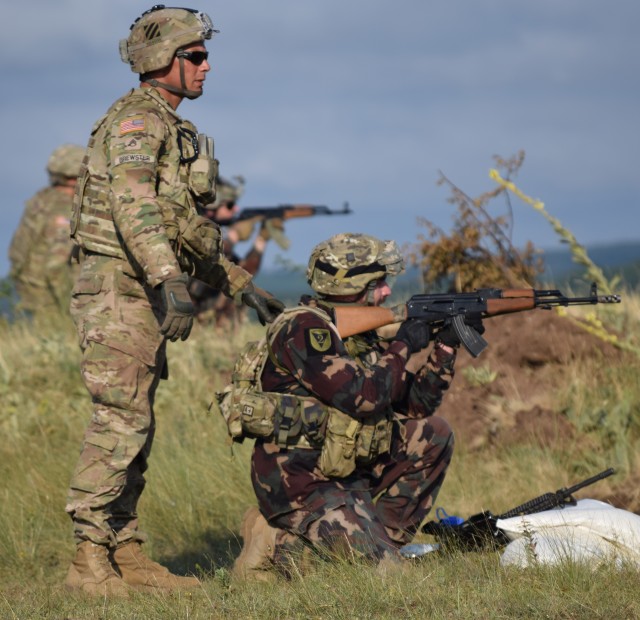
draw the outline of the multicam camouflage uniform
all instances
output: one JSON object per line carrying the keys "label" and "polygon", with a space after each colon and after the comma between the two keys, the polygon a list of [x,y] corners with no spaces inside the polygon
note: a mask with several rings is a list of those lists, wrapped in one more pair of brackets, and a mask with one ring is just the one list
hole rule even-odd
{"label": "multicam camouflage uniform", "polygon": [[72,261],[73,243],[69,236],[69,222],[73,193],[72,183],[77,177],[85,148],[74,145],[63,145],[52,153],[47,167],[50,177],[51,185],[39,191],[27,203],[19,225],[12,239],[9,251],[11,265],[10,274],[19,297],[19,307],[31,313],[46,312],[57,309],[67,312],[72,285],[78,270],[77,263]]}
{"label": "multicam camouflage uniform", "polygon": [[199,587],[198,578],[175,575],[143,553],[136,511],[155,429],[153,406],[155,390],[166,369],[165,340],[186,340],[191,330],[194,312],[187,288],[191,274],[254,308],[264,323],[273,321],[284,304],[253,286],[249,274],[220,255],[220,228],[198,213],[195,204],[214,200],[217,163],[213,156],[213,141],[174,112],[184,98],[195,99],[203,93],[202,86],[209,68],[205,43],[216,31],[208,15],[193,9],[155,5],[133,22],[127,38],[120,41],[120,56],[140,78],[140,86],[119,99],[94,126],[76,188],[70,230],[80,249],[81,271],[73,291],[71,309],[83,354],[81,373],[93,402],[93,414],[87,429],[79,461],[72,478],[66,509],[72,518],[77,546],[64,583],[67,590],[102,596],[128,596],[131,589],[166,590]]}
{"label": "multicam camouflage uniform", "polygon": [[81,271],[73,291],[71,311],[77,327],[83,355],[81,372],[95,409],[86,432],[82,452],[71,482],[67,510],[74,522],[76,540],[113,545],[140,538],[136,510],[154,434],[153,396],[165,366],[165,340],[159,329],[163,314],[159,284],[186,271],[230,295],[240,293],[250,281],[250,275],[220,255],[218,228],[197,227],[202,223],[195,210],[194,170],[196,162],[192,138],[197,135],[195,127],[179,117],[155,88],[134,89],[115,103],[94,127],[74,206],[72,233],[81,247]]}
{"label": "multicam camouflage uniform", "polygon": [[[256,440],[252,457],[251,475],[260,510],[271,526],[279,529],[275,539],[275,563],[286,566],[286,558],[308,545],[334,550],[344,549],[375,561],[399,559],[398,549],[412,539],[437,497],[453,452],[453,434],[446,420],[432,416],[454,376],[455,351],[446,351],[436,344],[423,365],[414,374],[406,369],[409,356],[407,345],[400,341],[384,342],[373,331],[341,340],[336,331],[318,312],[304,310],[305,305],[321,308],[331,317],[331,307],[321,300],[303,298],[301,311],[288,314],[279,324],[261,378],[263,391],[310,397],[362,421],[385,412],[392,421],[391,446],[371,463],[358,465],[352,474],[342,478],[326,476],[320,468],[321,450],[308,447],[283,447],[273,438]],[[322,288],[310,277],[310,284],[321,292]],[[353,239],[337,238],[348,246]],[[351,256],[352,263],[358,265],[357,257]],[[310,265],[320,262],[312,257]]]}

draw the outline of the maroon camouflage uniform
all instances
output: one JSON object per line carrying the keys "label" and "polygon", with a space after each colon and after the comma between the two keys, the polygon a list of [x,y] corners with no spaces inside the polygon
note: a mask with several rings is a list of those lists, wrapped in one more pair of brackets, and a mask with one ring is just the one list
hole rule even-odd
{"label": "maroon camouflage uniform", "polygon": [[[270,441],[256,440],[252,458],[252,481],[261,511],[271,526],[282,529],[276,540],[276,563],[284,563],[287,556],[308,544],[333,550],[347,548],[369,559],[396,558],[400,547],[410,542],[437,496],[453,452],[453,434],[446,420],[432,416],[452,378],[455,353],[447,353],[436,345],[425,363],[415,374],[405,371],[409,354],[407,345],[401,341],[383,342],[372,332],[342,341],[316,313],[302,312],[293,315],[278,332],[272,345],[273,361],[267,361],[262,377],[263,391],[311,396],[360,420],[392,406],[394,411],[391,450],[367,467],[360,466],[347,478],[327,478],[318,468],[319,450],[303,448],[283,449]],[[312,346],[312,329],[331,333],[331,344],[322,353]]]}

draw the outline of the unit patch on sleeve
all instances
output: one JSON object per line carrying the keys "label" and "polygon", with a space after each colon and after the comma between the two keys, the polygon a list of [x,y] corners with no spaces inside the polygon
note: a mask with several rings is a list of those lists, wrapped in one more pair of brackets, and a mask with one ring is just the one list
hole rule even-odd
{"label": "unit patch on sleeve", "polygon": [[119,127],[121,136],[132,132],[141,131],[145,130],[145,120],[143,115],[136,115],[126,119],[121,122]]}
{"label": "unit patch on sleeve", "polygon": [[335,351],[331,337],[330,330],[325,328],[311,328],[306,331],[307,346],[309,353],[316,354],[321,354],[334,353]]}

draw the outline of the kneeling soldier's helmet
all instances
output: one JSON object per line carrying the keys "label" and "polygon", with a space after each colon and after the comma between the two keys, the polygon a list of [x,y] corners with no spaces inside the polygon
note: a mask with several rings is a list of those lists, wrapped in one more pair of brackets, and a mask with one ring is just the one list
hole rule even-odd
{"label": "kneeling soldier's helmet", "polygon": [[355,233],[343,233],[334,236],[316,246],[312,252],[307,269],[307,280],[312,289],[322,295],[350,295],[357,294],[365,290],[369,284],[383,278],[397,275],[404,270],[404,261],[395,241],[380,240],[372,236]]}
{"label": "kneeling soldier's helmet", "polygon": [[81,165],[85,154],[85,148],[81,146],[72,144],[64,144],[53,151],[49,158],[47,165],[47,171],[49,175],[51,184],[56,184],[63,183],[68,179],[77,178],[80,172]]}
{"label": "kneeling soldier's helmet", "polygon": [[166,7],[162,5],[156,5],[144,13],[131,25],[129,37],[120,41],[120,54],[123,61],[129,64],[134,73],[143,74],[168,67],[171,63],[176,51],[183,47],[209,39],[216,33],[211,20],[207,14],[193,9]]}

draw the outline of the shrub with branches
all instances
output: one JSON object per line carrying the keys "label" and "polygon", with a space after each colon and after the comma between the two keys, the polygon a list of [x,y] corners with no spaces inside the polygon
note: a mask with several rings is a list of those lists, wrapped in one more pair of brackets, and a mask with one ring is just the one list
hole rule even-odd
{"label": "shrub with branches", "polygon": [[[427,219],[420,217],[419,224],[427,229],[428,236],[420,235],[418,244],[413,248],[410,256],[413,263],[420,266],[425,287],[458,292],[489,286],[509,288],[534,286],[537,276],[544,271],[544,263],[540,251],[529,241],[521,251],[512,244],[513,214],[508,191],[504,187],[499,186],[474,198],[468,195],[441,172],[438,184],[447,186],[451,192],[446,201],[456,207],[453,228],[447,233]],[[523,150],[506,159],[494,155],[495,165],[506,179],[512,179],[523,165],[525,154]],[[493,204],[499,199],[504,199],[507,213],[491,215]]]}

